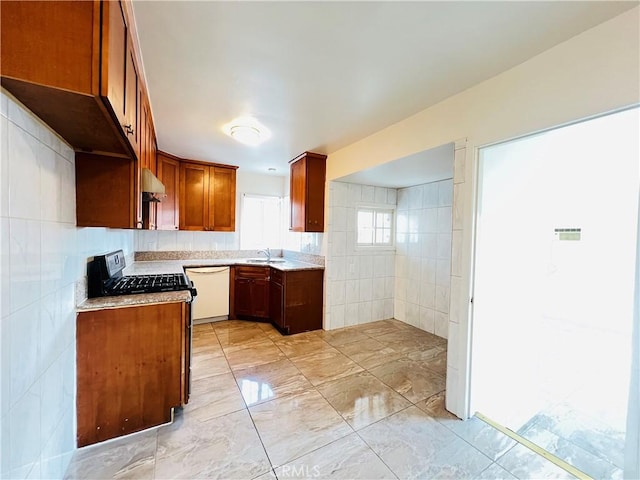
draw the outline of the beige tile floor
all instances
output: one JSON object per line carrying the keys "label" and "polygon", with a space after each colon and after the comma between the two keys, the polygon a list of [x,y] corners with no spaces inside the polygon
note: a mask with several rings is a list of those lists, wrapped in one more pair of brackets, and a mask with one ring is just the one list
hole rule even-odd
{"label": "beige tile floor", "polygon": [[474,478],[478,479],[519,478],[565,478],[569,475],[541,457],[531,458],[530,452],[476,418],[462,422],[444,410],[446,340],[392,319],[328,332],[319,331],[284,337],[269,324],[241,321],[229,321],[199,325],[194,328],[192,394],[188,405],[175,413],[175,423],[76,451],[66,478],[122,478],[148,479],[198,478],[245,479],[301,478],[372,479]]}

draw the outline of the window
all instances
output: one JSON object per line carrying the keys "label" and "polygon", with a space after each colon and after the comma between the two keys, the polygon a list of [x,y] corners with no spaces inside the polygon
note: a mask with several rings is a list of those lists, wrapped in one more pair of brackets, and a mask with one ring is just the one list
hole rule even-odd
{"label": "window", "polygon": [[241,249],[249,250],[253,249],[274,248],[281,248],[282,217],[281,212],[281,198],[274,196],[266,196],[243,194],[242,199],[241,212],[240,241]]}
{"label": "window", "polygon": [[356,242],[357,246],[384,246],[386,247],[393,246],[394,232],[393,234],[394,220],[394,210],[387,207],[380,208],[372,207],[359,207],[357,210],[357,237]]}

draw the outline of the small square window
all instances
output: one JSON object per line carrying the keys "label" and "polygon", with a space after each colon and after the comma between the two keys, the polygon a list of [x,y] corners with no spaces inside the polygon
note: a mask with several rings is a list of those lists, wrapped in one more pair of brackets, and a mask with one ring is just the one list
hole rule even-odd
{"label": "small square window", "polygon": [[393,246],[393,221],[394,213],[393,209],[386,208],[364,207],[357,208],[357,238],[356,242],[357,246],[384,246],[386,247]]}

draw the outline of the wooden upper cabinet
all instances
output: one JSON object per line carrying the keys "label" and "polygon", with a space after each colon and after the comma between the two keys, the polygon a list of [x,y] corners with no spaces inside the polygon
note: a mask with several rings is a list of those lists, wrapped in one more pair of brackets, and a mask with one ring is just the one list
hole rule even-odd
{"label": "wooden upper cabinet", "polygon": [[127,39],[127,28],[122,5],[118,2],[106,2],[103,6],[103,31],[101,48],[108,53],[102,62],[100,93],[109,103],[120,125],[124,125],[126,121],[125,112],[125,95]]}
{"label": "wooden upper cabinet", "polygon": [[125,90],[124,94],[125,100],[125,104],[124,121],[121,125],[127,139],[137,156],[139,155],[140,144],[139,141],[140,137],[139,108],[139,96],[140,92],[138,72],[136,66],[135,57],[132,46],[128,47],[126,57],[125,82]]}
{"label": "wooden upper cabinet", "polygon": [[235,215],[236,171],[237,167],[216,165],[189,161],[181,161],[180,165],[179,230],[235,231]]}
{"label": "wooden upper cabinet", "polygon": [[306,152],[291,161],[290,174],[290,230],[296,232],[324,232],[324,209],[326,166],[326,155]]}
{"label": "wooden upper cabinet", "polygon": [[133,43],[132,25],[127,24],[131,8],[128,2],[108,1],[2,1],[0,20],[0,55],[2,59],[1,79],[2,85],[75,148],[84,151],[137,157],[139,148],[138,113],[139,106],[138,91],[140,84],[137,45]]}
{"label": "wooden upper cabinet", "polygon": [[159,179],[165,186],[165,195],[157,206],[157,230],[178,230],[179,226],[179,202],[180,180],[180,162],[176,159],[162,152],[158,152],[157,161],[157,175]]}
{"label": "wooden upper cabinet", "polygon": [[180,230],[209,230],[209,171],[210,167],[204,165],[182,162],[180,166],[180,214],[179,218]]}
{"label": "wooden upper cabinet", "polygon": [[128,158],[112,157],[78,152],[75,159],[76,167],[76,208],[77,226],[82,227],[95,226],[117,228],[138,228],[136,211],[137,207],[135,191],[135,163]]}
{"label": "wooden upper cabinet", "polygon": [[212,167],[209,172],[214,174],[210,180],[210,221],[211,229],[217,231],[235,231],[235,215],[236,193],[236,170],[231,168],[221,167]]}
{"label": "wooden upper cabinet", "polygon": [[[98,93],[100,60],[99,54],[101,7],[100,2],[82,1],[3,1],[0,5],[2,74],[4,86],[6,79],[11,88],[7,87],[11,92],[17,81],[28,82],[35,86],[46,86],[63,90],[94,95]],[[34,89],[35,96],[39,93],[38,89]]]}

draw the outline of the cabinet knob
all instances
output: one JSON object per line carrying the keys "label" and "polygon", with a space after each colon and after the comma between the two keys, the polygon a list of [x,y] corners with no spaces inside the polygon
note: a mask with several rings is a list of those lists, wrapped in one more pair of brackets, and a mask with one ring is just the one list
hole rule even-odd
{"label": "cabinet knob", "polygon": [[126,124],[128,125],[123,125],[123,128],[125,132],[127,135],[131,135],[134,133],[134,129],[133,129],[131,124]]}

